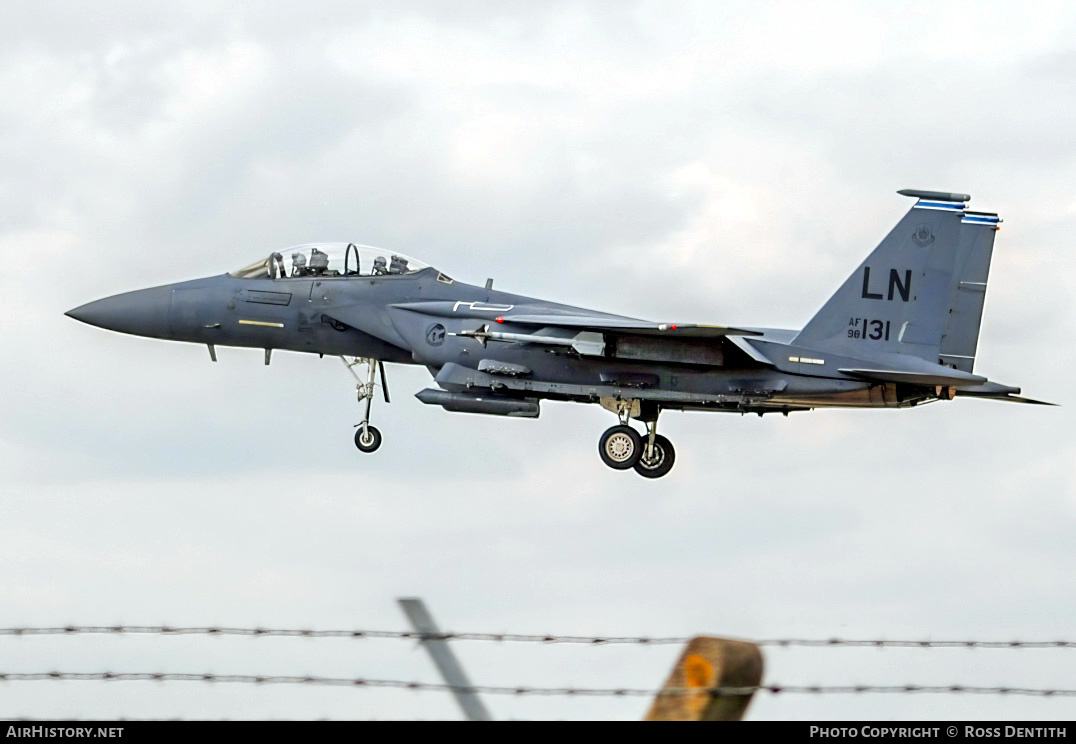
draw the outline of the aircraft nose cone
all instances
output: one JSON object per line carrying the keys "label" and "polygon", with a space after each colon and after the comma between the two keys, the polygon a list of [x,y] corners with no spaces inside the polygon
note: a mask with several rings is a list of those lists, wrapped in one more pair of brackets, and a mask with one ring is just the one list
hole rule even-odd
{"label": "aircraft nose cone", "polygon": [[156,287],[121,294],[94,301],[68,311],[64,314],[85,323],[110,330],[136,335],[163,338],[168,337],[169,327],[169,315],[172,292],[171,287]]}

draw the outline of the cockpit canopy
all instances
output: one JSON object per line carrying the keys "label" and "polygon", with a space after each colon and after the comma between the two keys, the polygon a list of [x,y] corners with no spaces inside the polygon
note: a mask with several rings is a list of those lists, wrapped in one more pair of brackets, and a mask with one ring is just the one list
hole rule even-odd
{"label": "cockpit canopy", "polygon": [[313,243],[293,247],[271,254],[266,258],[236,271],[230,272],[231,276],[242,279],[290,279],[316,277],[345,277],[399,275],[412,274],[430,267],[425,263],[401,254],[374,247],[349,243]]}

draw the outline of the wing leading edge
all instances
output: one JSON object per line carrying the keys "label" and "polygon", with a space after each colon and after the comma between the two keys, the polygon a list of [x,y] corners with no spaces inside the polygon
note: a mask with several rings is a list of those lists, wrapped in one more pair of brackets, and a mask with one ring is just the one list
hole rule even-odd
{"label": "wing leading edge", "polygon": [[628,318],[576,315],[548,314],[550,315],[525,314],[515,315],[505,314],[496,318],[497,323],[526,325],[540,327],[558,327],[576,330],[585,330],[612,333],[624,333],[685,338],[716,338],[735,335],[742,336],[751,336],[762,335],[757,331],[732,327],[711,325],[676,323],[658,323]]}

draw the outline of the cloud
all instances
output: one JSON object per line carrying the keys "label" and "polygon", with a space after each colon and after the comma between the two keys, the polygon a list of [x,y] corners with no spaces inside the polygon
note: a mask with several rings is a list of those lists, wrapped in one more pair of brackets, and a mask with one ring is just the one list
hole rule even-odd
{"label": "cloud", "polygon": [[[360,456],[349,442],[358,411],[351,382],[336,360],[278,353],[267,369],[256,351],[220,349],[216,366],[202,348],[113,335],[73,323],[62,311],[105,294],[227,271],[289,244],[338,239],[389,246],[433,264],[458,279],[639,317],[800,327],[909,206],[892,192],[908,186],[972,192],[975,206],[1002,212],[978,368],[1032,396],[1064,401],[1073,359],[1069,239],[1074,227],[1073,13],[1063,4],[1011,9],[911,2],[867,10],[857,4],[454,3],[301,3],[257,9],[216,3],[7,6],[0,13],[0,256],[0,334],[7,363],[0,368],[0,452],[6,520],[0,530],[0,624],[132,621],[403,628],[393,597],[422,594],[446,628],[671,635],[705,632],[742,636],[1062,637],[1073,609],[1074,443],[1069,412],[962,400],[911,411],[826,411],[780,418],[669,414],[661,424],[679,448],[676,473],[654,484],[601,466],[593,440],[612,420],[594,407],[546,404],[539,422],[448,414],[411,398],[431,381],[423,368],[389,368],[393,403],[373,408],[387,443],[375,457]],[[7,639],[0,639],[13,670],[62,667],[287,672],[435,680],[431,666],[409,646],[180,639]],[[87,686],[9,687],[7,715],[454,717],[444,696],[348,691]],[[767,651],[771,681],[1068,685],[1066,660],[1030,654]],[[677,649],[466,646],[459,650],[476,682],[653,686],[663,681]],[[792,697],[758,699],[753,717],[1064,717],[1063,701]],[[523,717],[640,717],[643,700],[493,700],[495,713]]]}

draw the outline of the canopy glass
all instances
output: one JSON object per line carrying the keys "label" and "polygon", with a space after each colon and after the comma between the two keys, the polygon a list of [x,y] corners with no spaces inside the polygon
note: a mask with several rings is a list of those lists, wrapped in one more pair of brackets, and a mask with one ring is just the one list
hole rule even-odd
{"label": "canopy glass", "polygon": [[312,243],[293,247],[270,255],[263,259],[230,273],[234,277],[244,279],[291,279],[313,277],[335,277],[401,275],[410,274],[429,268],[428,264],[398,253],[374,247],[349,243]]}

